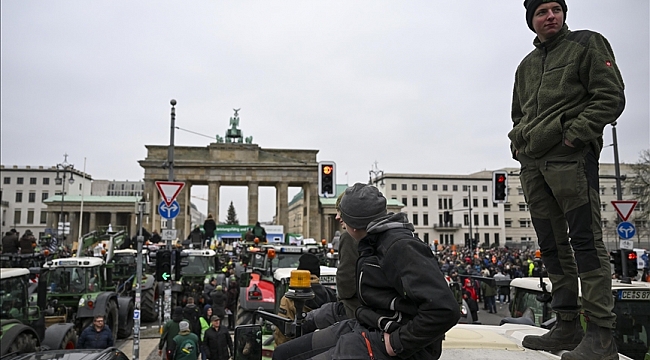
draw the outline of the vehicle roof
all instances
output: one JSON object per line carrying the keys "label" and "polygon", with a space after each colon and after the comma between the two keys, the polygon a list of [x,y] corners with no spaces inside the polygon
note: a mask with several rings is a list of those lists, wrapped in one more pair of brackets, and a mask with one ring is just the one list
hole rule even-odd
{"label": "vehicle roof", "polygon": [[[114,250],[113,254],[137,254],[137,250],[133,249],[122,249],[118,250]],[[147,251],[145,250],[147,249],[143,249],[143,252]]]}
{"label": "vehicle roof", "polygon": [[194,256],[203,256],[208,257],[217,255],[215,254],[217,253],[213,250],[208,250],[188,249],[183,249],[182,252],[189,255]]}
{"label": "vehicle roof", "polygon": [[[274,271],[274,278],[277,280],[285,279],[290,278],[291,274],[291,271],[296,270],[298,269],[296,268],[279,268]],[[336,275],[337,268],[324,266],[320,266],[321,276],[332,275]]]}
{"label": "vehicle roof", "polygon": [[90,257],[71,257],[69,258],[63,258],[54,260],[45,264],[44,267],[50,268],[63,267],[91,267],[100,266],[104,264],[104,260],[102,258]]}
{"label": "vehicle roof", "polygon": [[4,280],[5,279],[13,278],[31,274],[30,273],[29,270],[25,268],[2,268],[4,269],[0,269],[0,279]]}
{"label": "vehicle roof", "polygon": [[[539,360],[560,359],[562,351],[555,353],[527,349],[522,347],[521,343],[524,336],[529,335],[541,335],[549,331],[542,328],[527,325],[511,324],[505,324],[500,326],[468,324],[458,324],[448,331],[442,344],[443,350],[440,360],[456,360],[461,359],[465,360],[486,359],[513,360]],[[620,354],[620,358],[625,360],[630,358]]]}
{"label": "vehicle roof", "polygon": [[[541,291],[540,283],[539,278],[535,277],[530,277],[526,278],[516,278],[511,281],[510,284],[511,287],[516,287],[525,289],[533,291]],[[612,290],[631,289],[646,289],[650,290],[650,283],[645,282],[633,281],[629,284],[623,283],[617,279],[612,279]],[[546,284],[547,291],[551,292],[552,286],[549,278],[542,278]],[[581,287],[579,281],[579,296],[581,296]]]}
{"label": "vehicle roof", "polygon": [[115,355],[122,352],[116,348],[112,347],[107,349],[84,349],[62,350],[51,350],[17,355],[9,358],[11,360],[82,360],[105,359],[113,359]]}

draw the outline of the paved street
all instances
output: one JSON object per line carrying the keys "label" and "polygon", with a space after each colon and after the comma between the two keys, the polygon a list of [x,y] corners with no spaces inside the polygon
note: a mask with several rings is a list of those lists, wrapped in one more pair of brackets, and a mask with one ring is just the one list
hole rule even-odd
{"label": "paved street", "polygon": [[509,317],[510,315],[508,308],[508,304],[503,303],[503,304],[497,302],[497,314],[491,314],[487,311],[483,309],[483,303],[479,303],[479,312],[478,314],[479,322],[486,325],[499,325],[501,320],[505,317]]}

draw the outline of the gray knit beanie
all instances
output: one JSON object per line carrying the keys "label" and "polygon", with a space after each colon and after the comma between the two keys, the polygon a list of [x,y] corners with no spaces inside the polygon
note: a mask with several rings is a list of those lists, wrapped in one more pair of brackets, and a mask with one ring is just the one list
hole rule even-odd
{"label": "gray knit beanie", "polygon": [[374,220],[387,214],[386,205],[386,199],[376,187],[361,183],[357,183],[346,189],[345,194],[342,198],[339,207],[342,220],[350,227],[356,229],[366,229],[367,225]]}
{"label": "gray knit beanie", "polygon": [[529,28],[534,32],[535,32],[532,24],[532,20],[535,12],[540,5],[544,3],[557,2],[561,6],[564,13],[564,22],[566,22],[566,18],[568,9],[565,0],[525,0],[523,5],[526,9],[526,20]]}

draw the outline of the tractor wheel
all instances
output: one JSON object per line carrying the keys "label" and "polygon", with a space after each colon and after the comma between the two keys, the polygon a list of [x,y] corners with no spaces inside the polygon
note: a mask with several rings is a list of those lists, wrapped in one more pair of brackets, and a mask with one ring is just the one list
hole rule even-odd
{"label": "tractor wheel", "polygon": [[134,306],[133,302],[129,302],[127,313],[126,324],[120,324],[120,326],[117,331],[118,332],[117,337],[121,339],[122,339],[126,338],[130,336],[133,330],[134,324],[133,314],[134,310]]}
{"label": "tractor wheel", "polygon": [[246,309],[242,308],[240,304],[238,304],[237,309],[236,324],[237,326],[242,325],[252,324],[253,314],[253,312]]}
{"label": "tractor wheel", "polygon": [[108,303],[105,314],[105,324],[109,326],[112,331],[113,339],[114,343],[117,339],[117,335],[119,327],[118,312],[118,306],[115,300],[110,300]]}
{"label": "tractor wheel", "polygon": [[155,294],[155,288],[151,288],[146,290],[142,291],[141,306],[142,321],[147,322],[155,322],[158,318],[158,314],[156,313]]}
{"label": "tractor wheel", "polygon": [[21,354],[26,353],[30,353],[35,352],[38,345],[38,341],[32,334],[26,333],[22,333],[16,337],[9,347],[7,354],[16,353]]}
{"label": "tractor wheel", "polygon": [[76,347],[77,339],[77,335],[74,329],[75,328],[70,328],[67,332],[62,341],[60,347],[60,349],[66,349],[64,350],[75,349]]}

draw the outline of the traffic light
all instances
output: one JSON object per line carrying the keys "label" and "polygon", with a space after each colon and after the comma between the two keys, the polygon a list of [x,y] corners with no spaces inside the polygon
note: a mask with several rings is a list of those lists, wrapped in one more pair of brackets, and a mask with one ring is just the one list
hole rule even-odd
{"label": "traffic light", "polygon": [[621,257],[620,250],[614,250],[610,251],[610,261],[614,266],[614,273],[620,275],[618,276],[622,276],[622,271],[623,273],[622,266],[622,262]]}
{"label": "traffic light", "polygon": [[492,195],[494,203],[505,203],[507,200],[507,178],[508,174],[504,171],[494,171],[492,177]]}
{"label": "traffic light", "polygon": [[174,279],[175,281],[179,281],[182,275],[182,269],[183,267],[188,265],[189,264],[188,260],[183,260],[188,257],[188,253],[184,253],[180,250],[175,250],[174,255]]}
{"label": "traffic light", "polygon": [[171,250],[162,249],[157,251],[156,256],[156,273],[155,275],[156,281],[167,281],[171,280]]}
{"label": "traffic light", "polygon": [[622,250],[626,263],[627,273],[626,275],[631,278],[635,278],[636,277],[638,272],[637,265],[637,253],[632,250]]}
{"label": "traffic light", "polygon": [[324,197],[332,197],[336,196],[336,166],[334,162],[319,162],[318,167],[318,174],[319,172],[318,182],[319,196]]}

